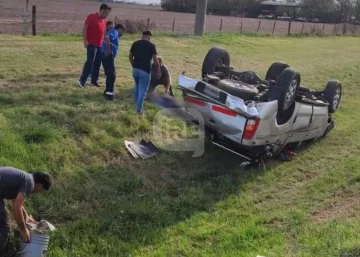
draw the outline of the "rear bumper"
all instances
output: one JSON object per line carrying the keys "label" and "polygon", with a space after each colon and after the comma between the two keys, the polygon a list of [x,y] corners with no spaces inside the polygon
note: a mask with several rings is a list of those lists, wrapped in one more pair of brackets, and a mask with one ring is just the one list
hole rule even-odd
{"label": "rear bumper", "polygon": [[249,161],[252,161],[259,157],[263,157],[267,155],[267,147],[265,146],[252,146],[250,147],[242,145],[227,138],[221,135],[206,125],[205,130],[206,134],[210,142],[215,145],[221,148],[239,156]]}

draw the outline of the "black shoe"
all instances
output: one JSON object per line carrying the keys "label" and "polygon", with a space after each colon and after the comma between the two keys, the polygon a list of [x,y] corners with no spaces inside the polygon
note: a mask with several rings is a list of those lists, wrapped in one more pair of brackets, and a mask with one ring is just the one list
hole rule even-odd
{"label": "black shoe", "polygon": [[97,82],[95,83],[91,82],[92,85],[96,87],[101,87]]}
{"label": "black shoe", "polygon": [[106,95],[105,93],[105,99],[111,101],[115,100],[114,99],[114,95]]}

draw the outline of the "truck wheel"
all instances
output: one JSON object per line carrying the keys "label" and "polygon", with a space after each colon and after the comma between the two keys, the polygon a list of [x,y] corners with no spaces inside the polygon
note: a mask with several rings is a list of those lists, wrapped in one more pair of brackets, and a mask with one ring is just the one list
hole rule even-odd
{"label": "truck wheel", "polygon": [[208,73],[209,75],[216,71],[217,71],[217,67],[224,65],[226,66],[230,66],[230,56],[227,50],[223,48],[216,47],[212,47],[209,51],[206,56],[203,63],[202,70],[202,78],[206,78],[205,77]]}
{"label": "truck wheel", "polygon": [[290,68],[286,68],[279,76],[277,80],[275,85],[270,86],[268,94],[268,101],[278,100],[278,112],[282,113],[286,112],[293,104],[297,95],[300,84],[301,79],[299,73],[294,70]]}
{"label": "truck wheel", "polygon": [[285,69],[291,67],[287,64],[279,62],[274,62],[269,68],[266,74],[265,80],[270,81],[268,80],[272,80],[276,81],[278,78],[278,77]]}
{"label": "truck wheel", "polygon": [[324,98],[329,102],[329,113],[335,113],[338,108],[339,107],[342,93],[342,86],[340,82],[335,80],[329,80],[327,84],[323,94],[324,94]]}

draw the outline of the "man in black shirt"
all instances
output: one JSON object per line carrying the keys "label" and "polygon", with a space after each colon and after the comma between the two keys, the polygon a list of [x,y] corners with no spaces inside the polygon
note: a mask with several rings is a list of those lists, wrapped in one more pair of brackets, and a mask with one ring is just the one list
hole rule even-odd
{"label": "man in black shirt", "polygon": [[136,110],[139,115],[142,115],[143,107],[144,100],[149,87],[151,76],[151,61],[153,61],[155,65],[155,76],[159,78],[160,72],[160,68],[157,57],[157,53],[156,46],[150,40],[152,35],[150,31],[144,31],[143,34],[142,39],[137,41],[132,44],[129,55],[129,60],[133,68],[133,77],[135,82],[134,91],[134,99],[136,106]]}
{"label": "man in black shirt", "polygon": [[30,194],[37,193],[50,188],[52,183],[51,177],[47,174],[42,172],[37,172],[32,175],[21,170],[10,167],[0,167],[0,256],[4,256],[7,246],[10,232],[9,219],[5,206],[4,200],[12,200],[12,212],[20,230],[21,235],[25,243],[30,242],[30,233],[25,224],[34,221],[26,212],[23,206],[25,200]]}
{"label": "man in black shirt", "polygon": [[160,75],[158,79],[156,76],[156,68],[154,64],[152,65],[150,86],[148,92],[149,94],[153,92],[155,92],[154,91],[158,85],[164,85],[165,87],[165,94],[169,94],[170,96],[174,96],[171,84],[171,77],[170,73],[168,69],[163,63],[163,61],[161,57],[159,55],[158,60],[160,67]]}

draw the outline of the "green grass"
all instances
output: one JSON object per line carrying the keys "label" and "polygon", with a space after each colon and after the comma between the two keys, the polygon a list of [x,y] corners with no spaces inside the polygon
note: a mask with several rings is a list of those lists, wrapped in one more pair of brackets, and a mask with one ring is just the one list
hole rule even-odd
{"label": "green grass", "polygon": [[81,257],[124,256],[217,256],[253,257],[260,255],[271,257],[328,257],[359,256],[360,248],[360,158],[360,122],[358,117],[360,112],[360,39],[351,37],[298,38],[254,37],[225,34],[207,36],[203,38],[158,36],[153,39],[176,81],[176,75],[185,70],[189,76],[199,78],[202,61],[209,48],[216,45],[227,48],[231,54],[232,65],[239,69],[254,70],[263,76],[273,61],[284,61],[302,73],[302,82],[309,87],[322,89],[330,78],[342,80],[344,90],[341,106],[334,118],[337,126],[327,139],[313,145],[289,163],[270,161],[268,171],[244,171],[239,168],[239,158],[207,143],[205,155],[193,159],[190,152],[163,152],[157,157],[147,161],[133,160],[124,149],[124,139],[152,138],[152,124],[156,109],[146,103],[146,117],[143,121],[136,118],[131,96],[132,79],[127,54],[134,36],[126,36],[121,43],[121,53],[117,61],[116,102],[110,103],[103,100],[102,89],[92,88],[80,89],[75,85],[86,56],[80,38],[73,36],[49,36],[28,38],[0,35],[0,163],[26,170],[45,170],[51,172],[55,180],[54,188],[47,194],[34,195],[25,204],[33,216],[51,221],[60,229],[51,237],[49,257],[77,256]]}

